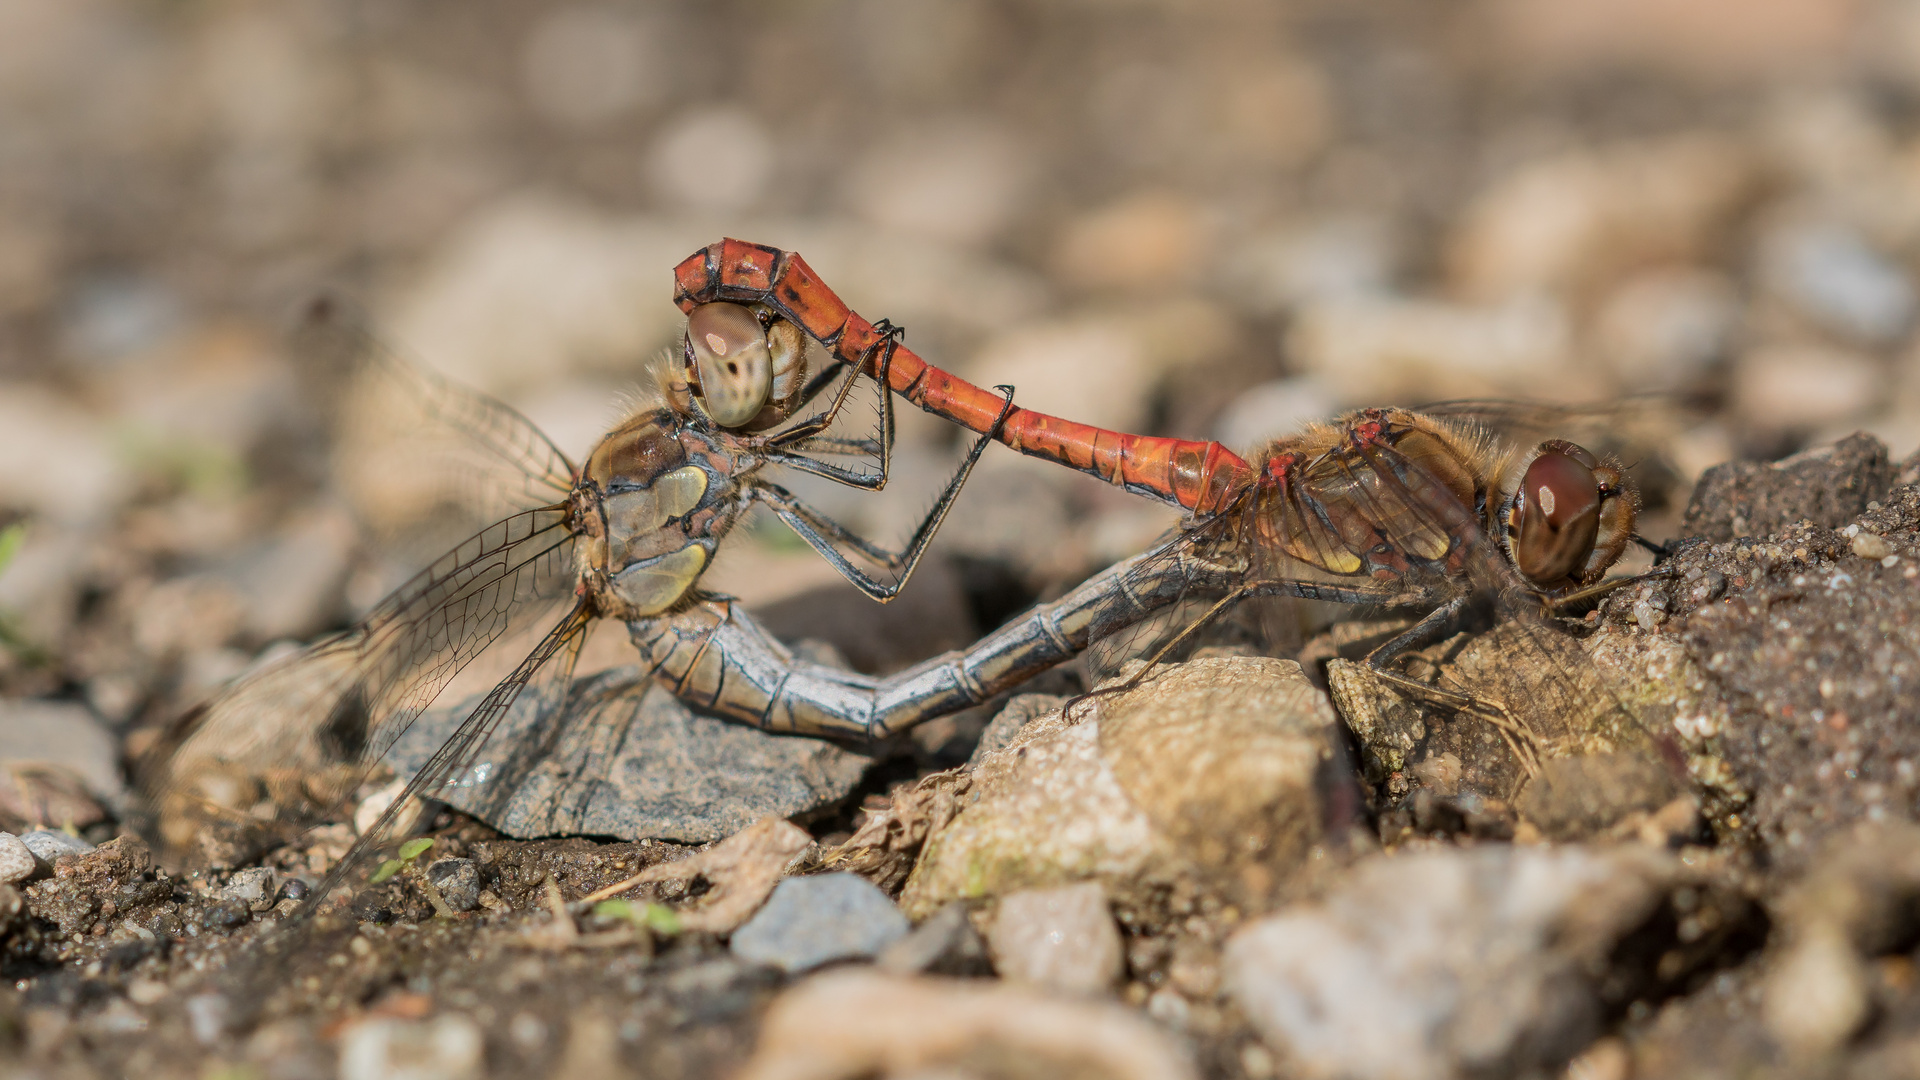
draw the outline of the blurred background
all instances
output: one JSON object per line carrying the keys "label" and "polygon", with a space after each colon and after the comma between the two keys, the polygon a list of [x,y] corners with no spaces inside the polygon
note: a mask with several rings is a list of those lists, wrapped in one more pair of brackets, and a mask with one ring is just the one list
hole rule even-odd
{"label": "blurred background", "polygon": [[[722,234],[797,249],[861,313],[906,325],[915,350],[982,383],[1015,382],[1021,404],[1102,424],[1245,444],[1354,404],[1492,395],[1586,402],[1663,392],[1695,409],[1668,449],[1682,479],[1731,456],[1774,456],[1863,427],[1903,457],[1920,444],[1920,360],[1913,334],[1920,249],[1920,3],[1913,0],[1474,0],[1451,4],[1122,0],[793,0],[789,2],[516,3],[499,0],[0,0],[0,557],[0,686],[15,743],[83,729],[96,765],[107,734],[174,711],[278,643],[342,625],[418,564],[379,540],[408,489],[404,459],[386,468],[393,492],[348,491],[310,460],[325,447],[285,338],[303,302],[328,289],[361,303],[397,351],[514,403],[577,454],[613,419],[643,360],[678,334],[670,268]],[[1023,596],[1044,595],[1143,545],[1172,519],[1092,481],[991,451],[941,540],[948,555],[1009,568]],[[903,535],[961,447],[955,432],[903,415],[900,482],[880,497],[817,493],[830,512],[885,539]],[[766,608],[834,581],[824,563],[756,527],[711,580]]]}

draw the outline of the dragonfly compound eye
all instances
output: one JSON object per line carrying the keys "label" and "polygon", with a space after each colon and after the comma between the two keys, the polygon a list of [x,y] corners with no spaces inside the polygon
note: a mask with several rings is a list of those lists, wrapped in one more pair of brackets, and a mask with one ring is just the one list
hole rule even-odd
{"label": "dragonfly compound eye", "polygon": [[1544,445],[1527,468],[1507,514],[1509,549],[1520,573],[1536,585],[1548,586],[1585,573],[1600,525],[1602,497],[1592,454],[1572,444],[1555,441]]}
{"label": "dragonfly compound eye", "polygon": [[689,386],[707,414],[721,427],[739,427],[754,418],[768,401],[773,385],[773,361],[764,328],[747,307],[718,301],[697,307],[690,315],[686,333],[686,355]]}

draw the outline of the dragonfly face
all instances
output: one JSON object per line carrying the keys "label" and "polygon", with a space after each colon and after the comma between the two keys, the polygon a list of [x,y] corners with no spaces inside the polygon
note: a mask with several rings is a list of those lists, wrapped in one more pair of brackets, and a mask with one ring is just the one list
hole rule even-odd
{"label": "dragonfly face", "polygon": [[1519,481],[1504,501],[1505,548],[1520,573],[1532,584],[1548,592],[1595,583],[1618,560],[1633,534],[1639,499],[1616,463],[1599,461],[1588,450],[1565,440],[1550,440],[1537,446]]}
{"label": "dragonfly face", "polygon": [[688,600],[723,538],[744,510],[748,498],[736,478],[756,466],[752,450],[735,431],[778,426],[792,416],[806,380],[804,338],[792,324],[741,305],[719,302],[700,306],[689,316],[679,369],[663,378],[662,406],[631,415],[593,449],[570,501],[575,527],[582,539],[578,556],[583,591],[592,595],[596,614],[625,621],[669,612]]}

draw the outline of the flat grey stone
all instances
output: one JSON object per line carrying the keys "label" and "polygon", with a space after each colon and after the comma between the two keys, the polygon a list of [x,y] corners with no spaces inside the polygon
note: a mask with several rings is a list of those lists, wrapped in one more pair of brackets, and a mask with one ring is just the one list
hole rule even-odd
{"label": "flat grey stone", "polygon": [[95,850],[94,846],[83,840],[65,833],[51,830],[36,830],[19,836],[22,843],[30,850],[46,871],[50,872],[56,859],[64,855],[81,855]]}
{"label": "flat grey stone", "polygon": [[[732,835],[768,815],[791,818],[839,801],[859,782],[873,758],[827,740],[770,733],[692,710],[633,665],[591,675],[576,683],[559,715],[543,716],[534,695],[525,693],[503,719],[480,757],[451,787],[430,794],[516,838],[581,835],[703,843]],[[453,707],[429,710],[396,744],[388,758],[398,772],[411,775],[448,738],[479,702],[477,697]]]}
{"label": "flat grey stone", "polygon": [[879,888],[854,873],[840,872],[782,880],[761,910],[733,934],[730,946],[735,955],[746,961],[776,967],[790,973],[802,972],[836,960],[872,958],[909,932],[909,920]]}

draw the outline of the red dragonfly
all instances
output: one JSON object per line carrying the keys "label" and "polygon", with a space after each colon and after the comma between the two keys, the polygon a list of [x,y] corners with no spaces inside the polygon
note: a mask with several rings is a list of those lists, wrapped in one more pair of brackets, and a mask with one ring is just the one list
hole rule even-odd
{"label": "red dragonfly", "polygon": [[[1514,416],[1494,417],[1464,409],[1366,409],[1263,444],[1248,461],[1219,443],[1140,436],[1099,428],[1017,407],[1000,417],[1002,400],[896,346],[889,349],[887,371],[872,373],[916,405],[1034,457],[1056,462],[1190,512],[1179,532],[1116,580],[1102,578],[1099,588],[1164,596],[1180,588],[1214,599],[1211,609],[1154,654],[1160,657],[1239,601],[1266,596],[1370,605],[1422,614],[1419,620],[1366,655],[1374,676],[1401,689],[1458,708],[1489,711],[1489,706],[1388,671],[1388,662],[1458,626],[1475,606],[1493,605],[1505,616],[1531,622],[1632,579],[1604,578],[1632,542],[1640,498],[1621,467],[1563,439],[1520,440]],[[848,362],[875,355],[873,343],[885,334],[842,302],[797,254],[729,239],[694,254],[676,268],[676,300],[683,308],[718,299],[765,304]],[[1569,675],[1567,654],[1548,637],[1532,636],[1550,696],[1585,693]],[[1529,770],[1538,757],[1522,724],[1494,702],[1490,715]]]}

